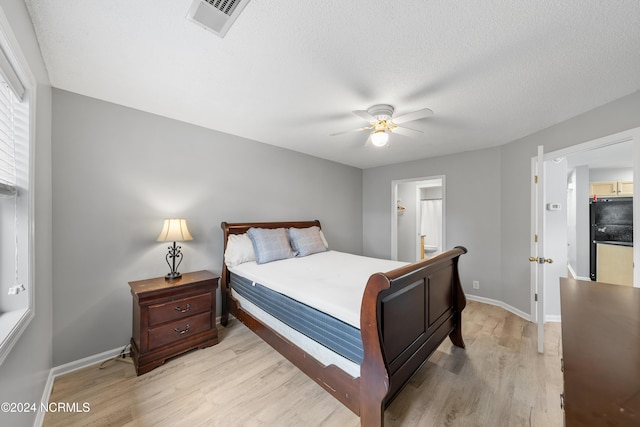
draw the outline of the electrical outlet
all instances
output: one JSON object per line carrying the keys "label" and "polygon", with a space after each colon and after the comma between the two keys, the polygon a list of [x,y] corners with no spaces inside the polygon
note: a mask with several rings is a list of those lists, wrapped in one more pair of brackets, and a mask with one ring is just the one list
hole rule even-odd
{"label": "electrical outlet", "polygon": [[480,285],[479,286],[479,281],[475,280],[473,282],[473,289],[479,289]]}

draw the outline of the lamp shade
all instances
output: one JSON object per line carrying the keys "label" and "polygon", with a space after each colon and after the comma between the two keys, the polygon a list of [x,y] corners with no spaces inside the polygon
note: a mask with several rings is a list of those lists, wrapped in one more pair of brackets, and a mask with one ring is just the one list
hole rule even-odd
{"label": "lamp shade", "polygon": [[193,238],[189,232],[187,226],[185,219],[179,219],[174,218],[170,219],[165,219],[162,230],[160,234],[157,239],[157,241],[170,241],[172,242],[193,240]]}

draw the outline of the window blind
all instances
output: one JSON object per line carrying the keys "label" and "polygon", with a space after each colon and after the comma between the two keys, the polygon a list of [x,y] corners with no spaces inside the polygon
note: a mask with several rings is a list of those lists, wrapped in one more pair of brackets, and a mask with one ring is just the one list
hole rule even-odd
{"label": "window blind", "polygon": [[9,86],[17,98],[21,101],[24,97],[25,91],[24,87],[11,64],[4,51],[0,47],[0,78],[4,79],[5,84]]}
{"label": "window blind", "polygon": [[13,195],[16,193],[15,142],[15,105],[23,99],[25,93],[25,89],[10,62],[4,50],[0,47],[0,195]]}
{"label": "window blind", "polygon": [[0,78],[0,195],[14,195],[16,191],[15,147],[14,106],[16,101],[14,93],[6,82]]}

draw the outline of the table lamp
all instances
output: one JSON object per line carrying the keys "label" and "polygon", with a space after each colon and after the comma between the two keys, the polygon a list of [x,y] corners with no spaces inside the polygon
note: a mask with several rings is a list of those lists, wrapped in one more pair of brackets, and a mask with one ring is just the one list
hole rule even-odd
{"label": "table lamp", "polygon": [[[172,280],[181,277],[181,274],[177,270],[183,258],[181,251],[181,246],[177,246],[175,242],[193,240],[193,238],[189,232],[187,226],[185,219],[180,219],[172,218],[170,219],[165,219],[162,230],[157,240],[163,242],[173,242],[173,245],[168,247],[168,253],[166,256],[166,260],[171,270],[165,277],[166,280]],[[177,266],[176,263],[176,259],[178,259]]]}

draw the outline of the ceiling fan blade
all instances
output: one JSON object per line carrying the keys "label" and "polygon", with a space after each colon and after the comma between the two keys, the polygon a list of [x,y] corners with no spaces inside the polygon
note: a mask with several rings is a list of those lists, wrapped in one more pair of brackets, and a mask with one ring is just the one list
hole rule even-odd
{"label": "ceiling fan blade", "polygon": [[363,110],[354,110],[353,113],[358,116],[367,121],[368,122],[375,122],[378,120],[367,111]]}
{"label": "ceiling fan blade", "polygon": [[411,137],[417,137],[422,136],[423,132],[418,130],[402,127],[397,127],[391,132]]}
{"label": "ceiling fan blade", "polygon": [[396,118],[392,118],[392,121],[399,124],[420,119],[433,115],[433,111],[428,108],[423,108],[425,109],[418,110],[414,112],[406,114]]}
{"label": "ceiling fan blade", "polygon": [[370,130],[370,129],[374,128],[371,126],[367,126],[369,127],[364,127],[350,130],[334,133],[330,134],[330,136],[335,136],[353,132]]}

